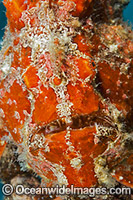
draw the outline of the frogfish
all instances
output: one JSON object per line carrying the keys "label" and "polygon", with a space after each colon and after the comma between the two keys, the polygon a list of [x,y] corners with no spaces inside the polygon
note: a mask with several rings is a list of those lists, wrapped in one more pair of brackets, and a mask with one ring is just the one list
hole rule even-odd
{"label": "frogfish", "polygon": [[[0,177],[4,183],[18,184],[22,181],[37,186],[44,187],[53,187],[57,185],[69,187],[72,185],[76,187],[88,188],[93,187],[133,187],[133,178],[132,171],[133,165],[132,142],[133,124],[133,52],[133,33],[131,27],[122,21],[122,10],[127,1],[122,0],[118,1],[112,0],[2,0],[6,9],[7,23],[0,53],[0,170]],[[68,197],[31,195],[23,197],[22,199],[68,199]],[[113,199],[108,195],[105,196],[95,197],[95,199]],[[86,197],[80,195],[73,197],[69,196],[70,199],[82,199]],[[18,199],[15,194],[11,194],[13,199]]]}

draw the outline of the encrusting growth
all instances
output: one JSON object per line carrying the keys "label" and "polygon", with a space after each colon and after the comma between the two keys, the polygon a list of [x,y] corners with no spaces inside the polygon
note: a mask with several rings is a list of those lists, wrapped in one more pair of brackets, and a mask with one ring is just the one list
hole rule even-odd
{"label": "encrusting growth", "polygon": [[[73,184],[76,187],[114,187],[119,185],[129,187],[133,186],[132,182],[133,178],[131,173],[132,165],[132,133],[133,127],[132,118],[133,114],[132,107],[133,98],[132,55],[133,51],[132,34],[131,28],[126,26],[118,16],[118,12],[122,13],[123,6],[128,1],[98,0],[30,0],[3,0],[7,10],[6,13],[8,20],[2,47],[0,54],[0,133],[1,177],[5,182],[7,181],[3,169],[4,165],[8,165],[6,159],[8,150],[14,144],[15,150],[11,153],[13,158],[17,153],[16,160],[17,166],[14,170],[13,176],[9,176],[9,181],[14,183],[19,177],[23,182],[29,172],[31,178],[32,177],[34,186],[38,185],[55,186],[56,184],[69,186]],[[24,197],[30,199],[48,199],[44,196]],[[33,175],[41,176],[41,181]],[[107,195],[106,199],[112,199],[112,196]],[[101,196],[95,199],[104,199],[106,198]],[[15,200],[18,197],[12,196]],[[80,196],[75,198],[80,200]],[[75,199],[72,196],[68,198]],[[28,177],[27,181],[29,185]]]}

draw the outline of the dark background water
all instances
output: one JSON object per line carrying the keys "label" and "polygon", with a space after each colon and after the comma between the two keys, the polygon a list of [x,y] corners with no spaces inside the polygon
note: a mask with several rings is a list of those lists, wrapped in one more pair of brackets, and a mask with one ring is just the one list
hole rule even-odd
{"label": "dark background water", "polygon": [[1,181],[0,184],[0,200],[3,200],[3,195],[1,191],[2,185]]}
{"label": "dark background water", "polygon": [[0,0],[0,42],[1,42],[4,32],[4,27],[5,27],[7,22],[5,13],[6,11],[6,10],[2,2],[2,0]]}
{"label": "dark background water", "polygon": [[[4,27],[5,27],[7,22],[5,12],[6,11],[5,8],[2,3],[2,0],[0,0],[0,43],[1,43],[4,32]],[[128,21],[129,24],[133,25],[133,0],[130,0],[130,2],[126,8],[124,10],[123,15],[124,21]],[[3,198],[2,191],[1,193],[2,184],[0,181],[0,200],[4,199]]]}

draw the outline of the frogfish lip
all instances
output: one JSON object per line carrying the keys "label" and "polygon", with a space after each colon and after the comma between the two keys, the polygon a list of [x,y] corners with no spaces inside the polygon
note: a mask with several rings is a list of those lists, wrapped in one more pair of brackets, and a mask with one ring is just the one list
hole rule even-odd
{"label": "frogfish lip", "polygon": [[[115,124],[111,118],[100,111],[96,111],[98,112],[93,112],[90,114],[89,115],[87,114],[82,115],[82,114],[73,116],[68,120],[67,120],[64,118],[60,118],[49,123],[43,126],[43,125],[38,127],[36,131],[32,134],[29,140],[29,143],[32,144],[36,141],[42,136],[44,137],[48,135],[57,134],[63,131],[66,131],[69,127],[69,129],[74,130],[82,129],[86,127],[93,127],[97,124],[103,127],[107,128],[111,128],[114,130],[118,129],[117,128]],[[36,146],[36,148],[33,148],[32,151],[39,149],[39,146]]]}

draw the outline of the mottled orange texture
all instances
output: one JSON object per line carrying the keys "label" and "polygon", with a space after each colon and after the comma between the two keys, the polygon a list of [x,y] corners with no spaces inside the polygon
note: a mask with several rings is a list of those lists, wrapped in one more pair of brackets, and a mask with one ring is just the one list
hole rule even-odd
{"label": "mottled orange texture", "polygon": [[[94,144],[94,136],[96,132],[96,131],[95,127],[90,127],[79,130],[75,130],[71,131],[71,143],[72,143],[69,148],[68,148],[66,136],[66,131],[63,131],[59,133],[51,135],[47,135],[46,138],[47,141],[50,141],[49,144],[50,151],[45,153],[45,149],[41,148],[39,149],[37,154],[40,152],[46,159],[48,162],[60,165],[61,164],[64,169],[63,171],[64,175],[68,178],[69,187],[72,183],[76,187],[90,187],[96,184],[97,180],[95,176],[94,169],[93,159],[103,152],[104,152],[107,147],[107,142],[102,143]],[[79,159],[79,165],[78,163],[74,165],[74,160],[75,158]],[[32,148],[30,150],[32,154],[37,151]],[[80,152],[78,157],[77,153],[78,152],[78,150]],[[73,147],[74,147],[73,151],[71,151],[72,146]],[[44,167],[45,165],[45,160],[44,162]]]}
{"label": "mottled orange texture", "polygon": [[93,47],[91,43],[88,43],[87,36],[86,38],[84,34],[79,34],[81,35],[77,35],[76,38],[75,36],[73,40],[76,44],[77,42],[78,48],[80,51],[85,53],[90,51],[92,47]]}
{"label": "mottled orange texture", "polygon": [[21,87],[17,82],[18,81],[14,81],[8,92],[7,90],[4,95],[4,96],[0,102],[0,106],[3,110],[5,114],[5,118],[4,119],[7,126],[13,137],[16,142],[20,142],[21,140],[19,129],[20,129],[23,127],[25,120],[27,116],[24,114],[24,110],[27,114],[30,113],[30,103],[28,99],[28,95],[27,91]]}
{"label": "mottled orange texture", "polygon": [[[50,0],[50,4],[52,7],[52,3],[55,3],[60,6],[65,2],[67,2],[74,3],[75,7],[75,9],[76,10],[72,11],[72,13],[74,16],[78,16],[83,17],[81,16],[87,13],[87,10],[91,9],[93,0],[69,0],[65,1],[67,0],[63,1],[55,0],[56,1]],[[71,12],[71,9],[70,10]],[[90,15],[90,12],[89,13]]]}
{"label": "mottled orange texture", "polygon": [[57,77],[56,76],[53,80],[55,85],[60,85],[61,81],[61,79]]}
{"label": "mottled orange texture", "polygon": [[8,19],[8,24],[9,22],[10,29],[12,32],[16,32],[17,30],[17,32],[22,28],[24,27],[24,23],[20,20],[23,11],[26,10],[27,6],[31,6],[29,7],[35,6],[35,5],[38,1],[39,0],[34,0],[33,2],[29,0],[25,1],[26,0],[4,0],[3,2],[7,10],[6,15]]}
{"label": "mottled orange texture", "polygon": [[[110,186],[110,181],[117,181],[127,186],[132,186],[131,179],[132,157],[130,151],[130,145],[127,141],[131,141],[132,122],[133,82],[132,75],[133,71],[131,58],[132,52],[131,31],[124,29],[124,25],[117,25],[110,24],[113,20],[108,18],[112,15],[110,1],[78,0],[33,0],[4,0],[4,4],[7,8],[8,28],[6,32],[4,45],[1,51],[0,75],[0,157],[6,145],[5,138],[7,138],[16,144],[24,166],[30,168],[42,178],[42,185],[53,186],[57,184],[69,186],[73,184],[77,187],[94,187],[98,185]],[[110,14],[109,16],[108,8],[110,4]]]}
{"label": "mottled orange texture", "polygon": [[132,108],[133,98],[132,94],[133,90],[132,91],[133,81],[132,75],[133,73],[133,68],[131,67],[128,68],[128,74],[121,73],[117,65],[115,69],[112,69],[107,63],[103,62],[103,63],[99,63],[98,70],[98,78],[100,82],[99,86],[100,91],[102,91],[102,95],[106,98],[108,97],[111,101],[113,103],[117,106],[116,107],[124,113],[124,115],[127,115],[127,113],[132,112]]}
{"label": "mottled orange texture", "polygon": [[82,79],[84,79],[88,77],[90,77],[92,80],[94,77],[94,73],[95,75],[94,70],[94,69],[91,63],[89,63],[91,62],[86,59],[79,59],[79,63],[78,66],[79,70],[79,74]]}
{"label": "mottled orange texture", "polygon": [[37,75],[38,71],[35,67],[31,66],[29,66],[26,71],[23,75],[23,78],[25,83],[28,88],[33,88],[38,86],[39,77]]}
{"label": "mottled orange texture", "polygon": [[6,142],[2,142],[2,144],[0,144],[0,157],[1,157],[3,153],[6,146]]}
{"label": "mottled orange texture", "polygon": [[[6,14],[8,19],[8,24],[9,22],[10,29],[12,32],[16,32],[20,31],[20,29],[24,27],[24,23],[20,19],[22,15],[22,12],[26,10],[28,5],[30,9],[31,8],[35,6],[39,0],[29,1],[31,0],[24,1],[26,0],[4,0],[4,4],[7,10]],[[84,1],[76,0],[70,0],[67,2],[74,2],[76,6],[76,8],[74,12],[73,10],[73,15],[76,16],[82,16],[87,10],[89,6],[91,9],[90,5],[92,1],[93,0],[82,0]],[[58,0],[54,1],[50,0],[52,1],[49,1],[49,6],[53,4],[54,3],[55,5],[55,3],[60,5],[60,2]]]}
{"label": "mottled orange texture", "polygon": [[87,78],[87,81],[85,82],[89,82],[90,81],[91,82],[94,77],[96,73],[96,69],[94,61],[88,58],[87,60],[87,58],[85,59],[72,56],[73,57],[71,57],[69,62],[72,61],[72,64],[68,64],[70,63],[67,64],[74,70],[78,70],[75,72],[78,76],[79,75],[80,78],[84,80]]}
{"label": "mottled orange texture", "polygon": [[83,1],[79,0],[73,0],[73,1],[76,5],[76,9],[73,13],[74,16],[79,16],[85,13],[90,5],[92,1],[93,0],[81,0]]}
{"label": "mottled orange texture", "polygon": [[92,88],[92,86],[88,85],[84,85],[80,82],[77,82],[76,85],[72,85],[72,83],[69,83],[67,87],[68,88],[68,92],[70,97],[70,100],[73,104],[73,112],[80,114],[89,114],[94,111],[97,111],[99,107],[99,98],[94,92]]}
{"label": "mottled orange texture", "polygon": [[122,164],[121,162],[116,169],[116,171],[115,175],[112,176],[115,177],[118,182],[120,182],[120,183],[132,188],[133,186],[133,172],[132,174],[133,168],[133,155],[127,155],[127,157],[123,162],[122,160]]}
{"label": "mottled orange texture", "polygon": [[[30,60],[31,52],[31,48],[29,47],[25,48],[23,46],[19,52],[15,50],[13,52],[14,55],[12,63],[12,67],[16,69],[19,68],[25,69],[30,65],[31,59]],[[14,48],[16,46],[15,44]]]}
{"label": "mottled orange texture", "polygon": [[42,122],[47,123],[51,121],[56,119],[57,117],[56,107],[57,103],[56,96],[53,89],[52,88],[48,88],[48,90],[46,87],[42,86],[41,88],[41,92],[40,93],[35,99],[35,108],[33,114],[33,122],[39,123]]}
{"label": "mottled orange texture", "polygon": [[3,141],[2,138],[3,136],[8,135],[8,133],[4,131],[0,130],[0,157],[1,157],[3,153],[6,146],[6,141]]}

